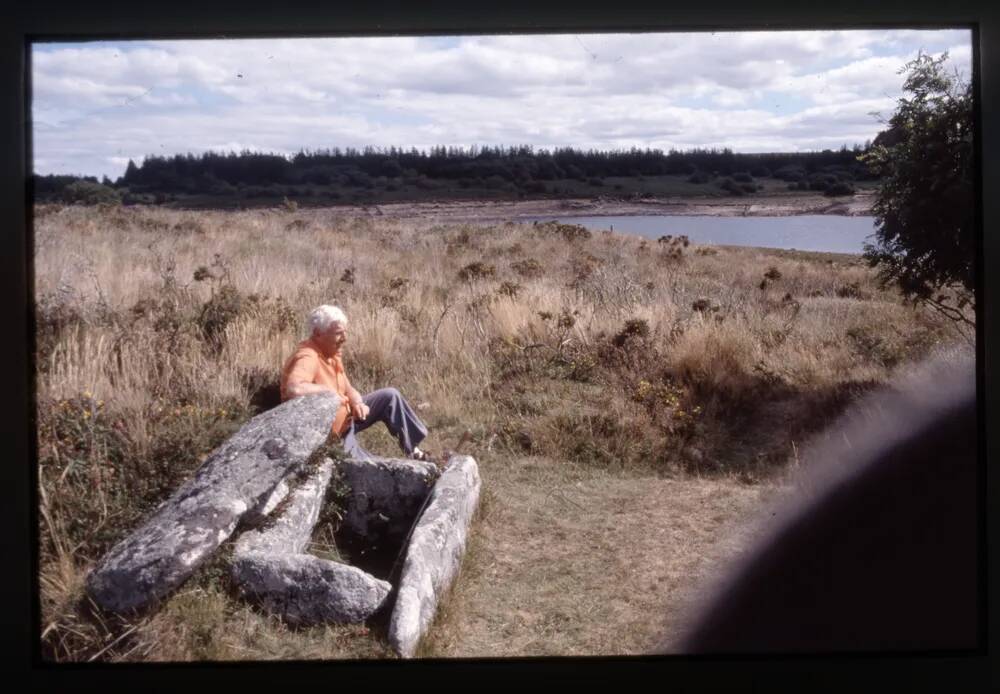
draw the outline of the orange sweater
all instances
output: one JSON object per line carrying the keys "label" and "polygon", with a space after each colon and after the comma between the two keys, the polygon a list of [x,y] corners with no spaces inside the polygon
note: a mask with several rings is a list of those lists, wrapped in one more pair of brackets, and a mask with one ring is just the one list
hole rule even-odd
{"label": "orange sweater", "polygon": [[332,426],[333,432],[342,437],[350,426],[349,394],[354,390],[346,376],[340,355],[327,358],[311,338],[299,344],[296,350],[283,367],[281,381],[281,398],[283,402],[290,398],[288,390],[291,385],[301,383],[309,383],[327,386],[335,390],[341,398],[341,403]]}

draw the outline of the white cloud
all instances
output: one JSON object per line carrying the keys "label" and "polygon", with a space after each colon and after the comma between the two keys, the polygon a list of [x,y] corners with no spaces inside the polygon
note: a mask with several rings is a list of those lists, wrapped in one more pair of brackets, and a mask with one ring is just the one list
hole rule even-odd
{"label": "white cloud", "polygon": [[533,144],[537,146],[656,147],[728,146],[752,151],[806,149],[858,142],[874,137],[881,125],[868,112],[892,109],[903,79],[896,71],[919,50],[950,51],[955,64],[971,63],[970,32],[905,30],[517,36],[469,37],[445,41],[414,37],[326,39],[215,40],[40,46],[33,53],[33,112],[37,171],[119,175],[130,157],[212,149],[258,149],[285,153],[331,146],[471,144]]}

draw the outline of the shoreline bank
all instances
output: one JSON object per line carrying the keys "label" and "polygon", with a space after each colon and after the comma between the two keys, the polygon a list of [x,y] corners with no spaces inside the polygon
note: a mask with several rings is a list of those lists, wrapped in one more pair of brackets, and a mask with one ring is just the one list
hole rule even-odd
{"label": "shoreline bank", "polygon": [[511,201],[453,201],[336,206],[322,209],[344,216],[382,216],[392,218],[424,218],[445,221],[522,221],[537,217],[607,216],[660,216],[777,217],[806,215],[870,216],[874,195],[869,192],[862,192],[848,198],[832,199],[819,194],[807,195],[759,196],[716,198],[679,197],[637,200],[625,200],[609,198]]}

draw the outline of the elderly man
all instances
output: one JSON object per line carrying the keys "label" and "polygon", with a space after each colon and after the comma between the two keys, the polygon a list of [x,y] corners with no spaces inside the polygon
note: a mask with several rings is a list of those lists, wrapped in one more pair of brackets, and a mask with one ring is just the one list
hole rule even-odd
{"label": "elderly man", "polygon": [[341,352],[347,337],[348,318],[337,306],[321,305],[309,314],[310,338],[300,343],[295,352],[284,365],[281,381],[281,401],[308,394],[332,391],[340,396],[341,404],[332,426],[333,432],[341,437],[346,453],[355,459],[370,460],[374,457],[360,446],[356,435],[376,422],[383,421],[391,434],[395,436],[405,454],[416,460],[429,460],[429,455],[416,446],[427,434],[427,429],[396,388],[383,388],[362,396],[351,386],[343,367]]}

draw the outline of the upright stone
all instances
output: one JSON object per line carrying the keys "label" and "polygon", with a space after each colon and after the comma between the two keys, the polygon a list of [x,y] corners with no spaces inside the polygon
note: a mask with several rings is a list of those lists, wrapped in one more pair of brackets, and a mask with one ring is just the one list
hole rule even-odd
{"label": "upright stone", "polygon": [[437,466],[429,462],[385,458],[372,461],[346,460],[342,461],[339,468],[350,491],[343,519],[344,528],[371,543],[380,543],[386,539],[402,539],[413,525],[416,515],[430,492],[439,474]]}
{"label": "upright stone", "polygon": [[96,603],[105,609],[117,612],[139,609],[164,596],[179,585],[231,535],[243,515],[270,496],[282,480],[305,461],[326,440],[340,400],[334,394],[318,394],[293,399],[252,419],[224,444],[214,451],[196,473],[156,510],[150,518],[126,538],[114,546],[87,578],[87,590]]}
{"label": "upright stone", "polygon": [[459,569],[472,517],[478,504],[481,483],[476,462],[472,457],[454,455],[434,487],[428,504],[413,530],[399,582],[396,602],[390,619],[389,640],[396,651],[404,658],[412,657],[420,639],[430,625],[441,597],[449,588]]}

